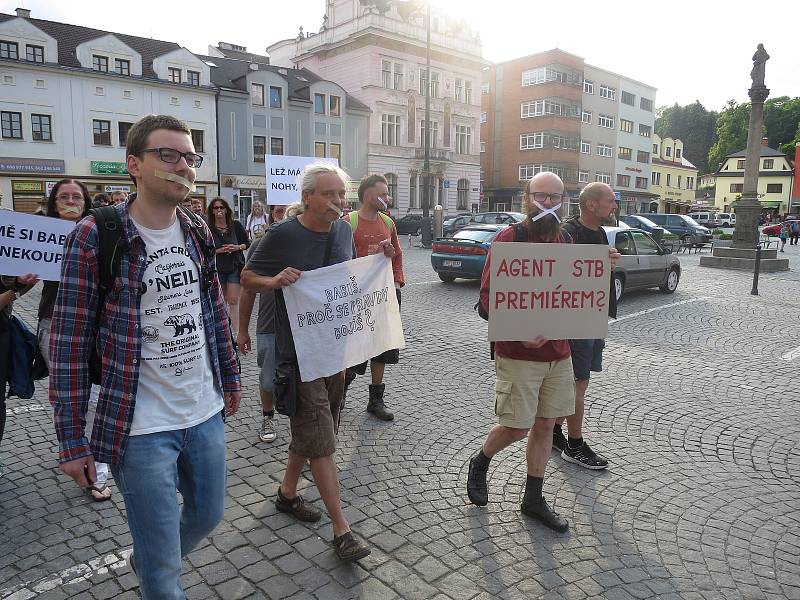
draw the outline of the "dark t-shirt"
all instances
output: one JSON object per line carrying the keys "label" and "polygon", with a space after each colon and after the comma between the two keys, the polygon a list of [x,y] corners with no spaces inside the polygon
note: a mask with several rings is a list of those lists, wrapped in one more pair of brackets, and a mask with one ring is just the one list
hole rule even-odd
{"label": "dark t-shirt", "polygon": [[[259,301],[257,323],[256,330],[257,334],[275,334],[275,294],[273,290],[269,290],[259,293]],[[248,262],[255,250],[264,238],[262,237],[256,239],[249,248],[247,255]]]}
{"label": "dark t-shirt", "polygon": [[[573,217],[565,222],[562,227],[572,238],[572,243],[579,244],[599,244],[609,246],[608,238],[605,231],[602,227],[596,230],[591,229],[585,226],[580,222],[578,217]],[[616,295],[612,278],[610,287],[609,316],[613,318],[617,317],[617,306]]]}
{"label": "dark t-shirt", "polygon": [[[322,233],[306,229],[295,217],[272,225],[267,231],[250,258],[247,264],[248,269],[261,276],[274,276],[289,266],[304,272],[322,267],[328,238],[332,235],[330,256],[327,264],[331,265],[347,261],[354,257],[352,232],[349,224],[339,219],[333,223],[330,232]],[[295,350],[282,290],[275,290],[275,324],[277,363],[296,360]]]}
{"label": "dark t-shirt", "polygon": [[[210,226],[216,248],[229,244],[237,245],[242,244],[249,245],[249,239],[242,225],[237,220],[233,220],[232,226],[223,232],[214,226]],[[243,253],[241,251],[228,254],[216,254],[216,267],[218,272],[225,274],[231,273],[237,270],[237,259],[243,262],[238,262],[239,271],[243,265],[244,257]]]}

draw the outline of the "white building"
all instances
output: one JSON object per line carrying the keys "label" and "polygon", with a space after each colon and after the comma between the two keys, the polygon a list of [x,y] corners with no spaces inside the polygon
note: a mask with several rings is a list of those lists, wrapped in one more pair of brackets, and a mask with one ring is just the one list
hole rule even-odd
{"label": "white building", "polygon": [[[395,213],[420,212],[422,205],[421,174],[423,170],[425,115],[426,32],[423,14],[408,14],[407,5],[396,3],[381,12],[371,3],[354,0],[326,0],[324,21],[319,33],[305,35],[301,32],[296,39],[283,40],[268,47],[272,65],[307,68],[325,78],[336,82],[372,110],[367,138],[367,172],[385,174],[390,183],[390,191],[395,201]],[[479,134],[481,69],[484,65],[479,38],[456,20],[433,13],[431,20],[431,110],[430,114],[432,192],[430,205],[443,204],[446,213],[477,209],[480,191]]]}
{"label": "white building", "polygon": [[32,212],[54,182],[64,177],[72,177],[84,182],[93,194],[121,187],[133,192],[133,185],[125,169],[125,138],[131,125],[146,114],[170,114],[187,122],[192,129],[195,146],[205,159],[197,174],[197,196],[214,197],[217,191],[215,88],[211,84],[209,66],[178,44],[31,18],[29,10],[17,9],[17,15],[0,14],[0,115],[2,119],[2,136],[0,140],[0,190],[3,208]]}

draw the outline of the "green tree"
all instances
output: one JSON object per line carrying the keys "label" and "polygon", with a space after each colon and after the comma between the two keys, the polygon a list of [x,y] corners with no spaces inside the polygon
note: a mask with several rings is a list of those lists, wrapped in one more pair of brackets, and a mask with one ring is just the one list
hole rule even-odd
{"label": "green tree", "polygon": [[716,171],[727,155],[746,149],[748,128],[750,113],[750,103],[737,104],[734,100],[729,100],[722,112],[718,116],[716,128],[717,139],[708,154],[708,164],[711,171]]}
{"label": "green tree", "polygon": [[670,107],[662,107],[658,109],[655,125],[656,133],[662,137],[670,137],[680,139],[684,145],[684,156],[698,167],[700,173],[704,174],[716,169],[710,168],[708,161],[709,150],[716,141],[716,125],[718,113],[706,109],[697,99],[695,102],[686,106],[680,106],[676,104]]}
{"label": "green tree", "polygon": [[782,145],[793,141],[800,125],[800,98],[791,98],[785,96],[766,100],[764,110],[764,123],[770,147],[777,148]]}

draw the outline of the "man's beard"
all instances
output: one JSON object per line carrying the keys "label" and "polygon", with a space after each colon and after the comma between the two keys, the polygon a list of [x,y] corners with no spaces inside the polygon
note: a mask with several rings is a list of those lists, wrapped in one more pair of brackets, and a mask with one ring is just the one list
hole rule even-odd
{"label": "man's beard", "polygon": [[599,219],[601,226],[616,226],[617,224],[616,213],[612,213],[608,215]]}
{"label": "man's beard", "polygon": [[[530,222],[529,226],[531,233],[536,237],[548,241],[554,240],[558,235],[560,231],[560,223],[551,212],[536,221],[532,221],[535,216],[543,212],[538,210],[535,212],[529,212],[529,216]],[[555,213],[561,218],[561,208]]]}

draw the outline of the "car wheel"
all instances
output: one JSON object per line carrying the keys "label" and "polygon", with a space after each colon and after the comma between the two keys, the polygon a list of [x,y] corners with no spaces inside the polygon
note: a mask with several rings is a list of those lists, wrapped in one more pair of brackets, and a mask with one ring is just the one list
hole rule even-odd
{"label": "car wheel", "polygon": [[660,290],[665,293],[674,293],[678,285],[680,276],[677,268],[671,268],[668,274],[664,285],[660,286]]}
{"label": "car wheel", "polygon": [[730,224],[726,222],[722,224],[723,227],[728,228],[730,227]]}
{"label": "car wheel", "polygon": [[437,273],[441,281],[447,283],[451,283],[455,281],[456,277],[450,275],[446,275],[441,273]]}
{"label": "car wheel", "polygon": [[624,292],[624,280],[623,276],[619,274],[615,274],[613,277],[615,294],[617,302],[619,302]]}

